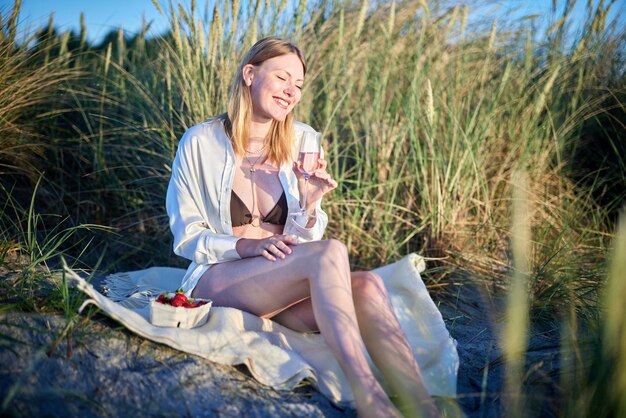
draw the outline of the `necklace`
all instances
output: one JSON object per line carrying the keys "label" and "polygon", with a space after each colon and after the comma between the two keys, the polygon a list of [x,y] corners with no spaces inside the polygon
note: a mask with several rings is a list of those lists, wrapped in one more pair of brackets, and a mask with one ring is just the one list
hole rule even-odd
{"label": "necklace", "polygon": [[261,152],[264,151],[268,144],[268,143],[269,142],[265,141],[264,145],[260,148],[256,150],[247,150],[244,152],[251,154],[256,154]]}
{"label": "necklace", "polygon": [[[261,148],[257,150],[251,151],[246,150],[244,154],[244,157],[248,163],[250,167],[249,166],[249,170],[252,174],[256,171],[255,166],[264,155],[263,152],[267,146],[267,141]],[[248,157],[248,154],[258,154],[256,153],[260,153],[258,157],[254,160],[253,164]]]}
{"label": "necklace", "polygon": [[[267,142],[261,148],[253,152],[246,150],[243,156],[249,165],[250,179],[251,184],[252,200],[252,211],[251,209],[252,220],[251,225],[256,228],[260,227],[262,222],[260,216],[254,215],[256,207],[256,203],[255,182],[254,175],[256,171],[255,167],[259,162],[265,155],[263,152],[267,146]],[[248,157],[249,152],[251,154],[255,154],[259,153],[259,156],[252,162]],[[255,219],[257,222],[255,225]]]}
{"label": "necklace", "polygon": [[[255,173],[256,169],[255,170],[255,166],[264,155],[265,154],[260,154],[255,160],[253,164],[247,156],[248,155],[244,155],[244,157],[248,163],[250,167],[249,168],[250,173]],[[252,182],[254,182],[252,178]]]}

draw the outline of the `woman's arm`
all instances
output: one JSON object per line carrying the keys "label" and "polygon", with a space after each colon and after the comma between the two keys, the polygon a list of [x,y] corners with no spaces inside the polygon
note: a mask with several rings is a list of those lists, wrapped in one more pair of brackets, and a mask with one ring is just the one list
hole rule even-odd
{"label": "woman's arm", "polygon": [[[214,225],[209,224],[211,218],[220,218],[216,214],[210,212],[218,210],[219,204],[215,197],[211,198],[204,189],[209,187],[220,188],[219,182],[222,176],[209,176],[210,178],[217,177],[213,184],[205,184],[200,177],[200,173],[210,168],[203,167],[199,157],[201,153],[207,154],[207,149],[201,147],[201,140],[206,147],[208,138],[203,137],[205,134],[202,127],[197,126],[189,129],[181,140],[172,167],[172,173],[168,187],[166,201],[166,207],[169,218],[170,228],[174,238],[173,249],[176,254],[200,264],[211,264],[234,260],[241,258],[236,250],[237,237],[219,232]],[[215,151],[210,157],[216,158]],[[218,196],[216,192],[211,196]]]}

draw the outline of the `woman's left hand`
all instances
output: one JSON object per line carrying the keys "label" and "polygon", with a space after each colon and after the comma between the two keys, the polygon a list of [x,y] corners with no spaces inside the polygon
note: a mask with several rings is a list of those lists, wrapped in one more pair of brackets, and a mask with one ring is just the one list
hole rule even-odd
{"label": "woman's left hand", "polygon": [[[326,171],[327,161],[322,158],[318,159],[319,167],[310,175],[307,191],[307,209],[312,209],[315,207],[315,203],[321,199],[324,195],[337,187],[338,183],[331,178],[330,174]],[[299,162],[294,162],[293,167],[292,168],[298,179],[298,189],[299,187],[301,202],[303,196],[305,179],[298,169]]]}

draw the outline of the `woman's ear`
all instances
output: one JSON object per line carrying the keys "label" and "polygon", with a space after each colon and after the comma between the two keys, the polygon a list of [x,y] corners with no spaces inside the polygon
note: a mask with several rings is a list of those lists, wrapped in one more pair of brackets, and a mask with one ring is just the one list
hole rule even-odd
{"label": "woman's ear", "polygon": [[249,87],[251,86],[254,74],[254,66],[251,64],[247,64],[243,67],[242,72],[242,74],[245,85]]}

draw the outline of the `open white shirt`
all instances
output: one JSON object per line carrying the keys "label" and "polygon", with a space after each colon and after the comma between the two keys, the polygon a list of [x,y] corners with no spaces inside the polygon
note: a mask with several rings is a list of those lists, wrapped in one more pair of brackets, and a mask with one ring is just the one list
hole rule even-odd
{"label": "open white shirt", "polygon": [[[239,238],[233,235],[230,210],[230,203],[235,164],[235,155],[230,139],[226,136],[222,118],[214,118],[189,128],[180,140],[172,168],[172,173],[167,192],[166,205],[170,227],[174,238],[173,247],[174,253],[192,261],[180,285],[188,296],[200,278],[212,264],[241,259],[235,247]],[[313,227],[307,229],[289,218],[282,233],[296,235],[303,242],[321,239],[328,221],[326,213],[322,211],[319,200],[316,205],[316,221]],[[279,178],[286,195],[289,213],[297,212],[300,208],[297,179],[292,170],[292,162],[287,162],[279,167]],[[295,121],[296,139],[302,131],[313,131],[312,127]]]}

